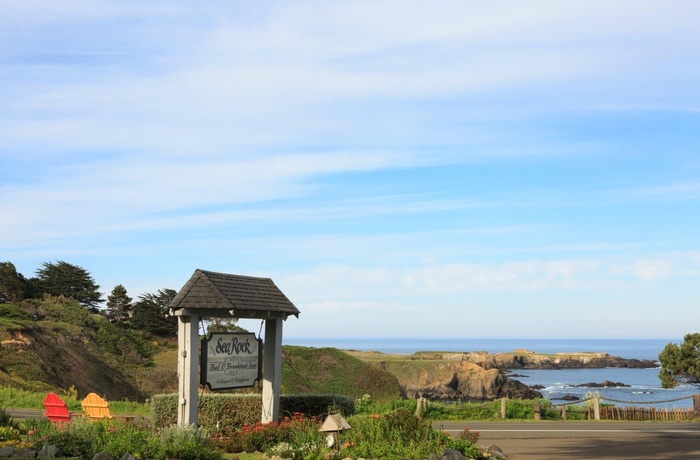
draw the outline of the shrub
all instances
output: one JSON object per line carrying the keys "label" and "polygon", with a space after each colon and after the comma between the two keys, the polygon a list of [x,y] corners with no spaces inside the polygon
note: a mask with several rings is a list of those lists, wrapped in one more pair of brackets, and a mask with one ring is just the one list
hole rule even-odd
{"label": "shrub", "polygon": [[210,440],[208,433],[203,429],[190,426],[182,427],[173,426],[159,430],[155,436],[150,438],[148,444],[142,453],[144,458],[156,458],[160,459],[173,458],[184,460],[221,460],[223,457],[222,453],[214,447]]}
{"label": "shrub", "polygon": [[384,413],[393,411],[401,408],[415,413],[417,406],[417,400],[413,399],[398,399],[382,401],[375,401],[369,394],[365,394],[362,398],[357,399],[355,402],[355,414],[363,414]]}
{"label": "shrub", "polygon": [[55,296],[45,293],[42,300],[34,299],[23,300],[22,305],[28,310],[33,308],[42,311],[44,317],[48,320],[53,320],[70,324],[77,326],[90,327],[94,325],[94,319],[92,314],[76,300],[61,295]]}
{"label": "shrub", "polygon": [[356,413],[371,413],[370,408],[373,403],[371,396],[372,395],[366,394],[361,398],[358,398],[355,403],[355,407]]}
{"label": "shrub", "polygon": [[[342,456],[356,458],[360,457],[369,458],[424,458],[439,454],[447,448],[452,448],[458,450],[470,458],[482,458],[482,454],[468,436],[453,438],[441,431],[434,429],[428,420],[414,416],[412,412],[405,409],[398,410],[382,415],[358,415],[348,420],[353,428],[340,434],[339,442]],[[349,448],[348,452],[341,451]]]}
{"label": "shrub", "polygon": [[[250,425],[260,420],[262,409],[261,395],[225,394],[206,394],[199,397],[198,423],[199,426],[213,433],[218,432],[226,428],[239,428],[246,424]],[[156,395],[151,399],[152,417],[153,425],[158,428],[164,428],[177,423],[177,409],[178,395],[173,393],[168,395]]]}
{"label": "shrub", "polygon": [[457,403],[453,404],[435,403],[429,404],[424,413],[425,418],[435,420],[480,420],[485,419],[500,418],[500,412],[501,404],[499,400],[495,402],[479,403]]}
{"label": "shrub", "polygon": [[33,320],[34,316],[29,312],[23,309],[17,304],[0,304],[0,318],[12,318],[24,320]]}
{"label": "shrub", "polygon": [[[323,437],[319,430],[319,423],[317,417],[306,417],[299,412],[290,417],[285,417],[278,423],[263,423],[259,422],[249,425],[245,425],[239,429],[228,429],[221,433],[214,435],[216,445],[228,452],[265,452],[283,443],[287,443],[294,447],[298,454],[303,451],[310,452],[312,446],[322,445]],[[277,449],[284,450],[284,446]]]}
{"label": "shrub", "polygon": [[92,458],[97,452],[106,451],[115,458],[119,458],[127,453],[137,454],[145,450],[151,432],[146,428],[119,420],[108,420],[92,421],[80,418],[55,428],[51,423],[36,423],[35,434],[31,439],[35,449],[39,449],[47,442],[57,447],[64,456],[87,458]]}
{"label": "shrub", "polygon": [[99,451],[102,444],[101,439],[102,437],[99,432],[99,423],[94,424],[85,419],[77,419],[69,423],[64,424],[60,428],[49,433],[45,438],[40,437],[34,438],[37,448],[46,442],[57,447],[64,456],[84,458],[91,458]]}
{"label": "shrub", "polygon": [[4,408],[0,410],[0,427],[5,427],[17,429],[19,428],[19,424],[10,416]]}
{"label": "shrub", "polygon": [[506,407],[506,417],[509,419],[534,419],[534,400],[508,400]]}
{"label": "shrub", "polygon": [[281,395],[280,408],[282,414],[289,415],[296,413],[302,413],[308,416],[314,416],[319,417],[327,415],[330,413],[340,413],[345,416],[350,416],[354,414],[355,410],[355,402],[349,397],[339,395],[323,394],[308,394],[304,395]]}
{"label": "shrub", "polygon": [[17,441],[21,440],[21,435],[20,431],[16,428],[9,426],[0,426],[0,442]]}
{"label": "shrub", "polygon": [[[212,433],[221,433],[226,429],[238,429],[246,425],[252,425],[259,421],[262,411],[262,405],[261,394],[204,394],[199,397],[198,425]],[[337,395],[283,395],[280,399],[280,415],[290,417],[295,413],[303,413],[309,416],[314,416],[318,417],[327,415],[331,406],[335,405],[342,414],[346,416],[352,415],[354,411],[354,401],[348,397]],[[173,394],[168,395],[157,395],[152,398],[152,420],[155,427],[162,428],[177,423],[177,409],[178,395]]]}

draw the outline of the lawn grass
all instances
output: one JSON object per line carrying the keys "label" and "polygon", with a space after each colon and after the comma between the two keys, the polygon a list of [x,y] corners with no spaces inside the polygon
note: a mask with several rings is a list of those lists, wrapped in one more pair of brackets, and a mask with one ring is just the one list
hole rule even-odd
{"label": "lawn grass", "polygon": [[[0,407],[8,409],[25,409],[44,410],[43,401],[47,393],[43,392],[35,392],[9,387],[0,387]],[[131,401],[110,401],[109,406],[111,414],[146,416],[150,414],[150,405],[148,404]],[[58,396],[63,400],[70,411],[77,412],[82,412],[81,401],[67,394],[59,394]]]}

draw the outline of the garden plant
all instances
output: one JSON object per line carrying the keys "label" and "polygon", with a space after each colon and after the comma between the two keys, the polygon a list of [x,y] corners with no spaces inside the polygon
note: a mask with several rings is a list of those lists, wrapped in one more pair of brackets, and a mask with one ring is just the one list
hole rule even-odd
{"label": "garden plant", "polygon": [[[329,404],[324,414],[309,416],[299,411],[283,416],[279,423],[243,422],[248,417],[238,418],[232,415],[217,422],[203,417],[208,429],[188,427],[162,426],[137,422],[127,423],[122,419],[115,419],[90,422],[87,418],[78,418],[57,427],[47,420],[12,420],[5,411],[0,411],[0,447],[28,448],[39,450],[47,443],[57,447],[62,455],[90,460],[98,452],[107,452],[116,459],[128,453],[139,459],[221,460],[224,456],[248,458],[251,453],[297,460],[305,459],[376,458],[389,459],[396,458],[419,459],[439,456],[447,449],[455,449],[469,458],[497,458],[480,450],[476,444],[479,433],[466,430],[461,436],[452,437],[432,425],[432,417],[447,418],[448,408],[432,403],[422,417],[416,417],[416,400],[374,401],[369,394],[355,400],[353,409],[344,404]],[[329,413],[341,413],[351,425],[351,429],[338,433],[332,446],[327,445],[326,433],[319,431],[322,422]],[[494,403],[475,405],[452,404],[452,409],[463,416],[468,412],[476,412],[487,418],[493,418]],[[218,396],[207,403],[213,406],[203,412],[213,415],[229,403]],[[528,416],[532,406],[515,404],[509,410],[513,415]],[[21,392],[12,394],[34,404],[37,399]],[[157,407],[164,411],[168,405],[156,404],[153,398],[151,419]],[[311,398],[313,408],[320,399]],[[294,402],[300,405],[304,402],[299,399]]]}

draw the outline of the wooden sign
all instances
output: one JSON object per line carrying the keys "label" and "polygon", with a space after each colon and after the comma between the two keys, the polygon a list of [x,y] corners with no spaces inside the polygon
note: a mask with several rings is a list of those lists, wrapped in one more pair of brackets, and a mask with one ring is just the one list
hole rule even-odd
{"label": "wooden sign", "polygon": [[208,386],[212,390],[219,390],[250,387],[254,386],[255,381],[262,378],[262,365],[261,340],[257,339],[253,333],[213,333],[202,340],[200,383]]}

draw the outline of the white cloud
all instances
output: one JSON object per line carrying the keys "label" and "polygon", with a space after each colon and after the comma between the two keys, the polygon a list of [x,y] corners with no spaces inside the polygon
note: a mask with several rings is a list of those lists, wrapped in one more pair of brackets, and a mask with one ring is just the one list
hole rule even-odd
{"label": "white cloud", "polygon": [[[67,62],[48,71],[52,73],[70,72],[73,81],[44,79],[4,98],[4,105],[13,109],[0,134],[27,152],[56,151],[76,149],[120,149],[162,153],[229,152],[243,145],[277,145],[323,139],[381,139],[373,129],[379,123],[382,129],[426,139],[432,116],[413,113],[413,121],[385,105],[389,101],[408,103],[467,97],[460,110],[479,118],[484,101],[512,91],[516,98],[533,97],[542,108],[576,100],[579,105],[610,101],[616,91],[620,93],[655,74],[656,91],[664,91],[670,77],[655,60],[668,58],[668,49],[684,60],[697,33],[692,16],[698,7],[683,1],[660,4],[645,2],[589,2],[577,4],[544,1],[540,2],[496,2],[481,6],[464,2],[442,2],[440,7],[419,2],[366,4],[348,3],[298,3],[260,10],[247,4],[222,5],[218,21],[205,9],[162,3],[149,6],[103,2],[98,9],[81,2],[66,2],[64,7],[39,8],[38,20],[30,12],[39,7],[6,8],[11,17],[79,27],[96,19],[155,24],[154,11],[169,9],[170,32],[153,37],[164,44],[173,40],[179,48],[151,46],[167,53],[154,68],[136,57],[116,63],[112,72],[96,72],[93,66],[85,66],[88,78],[79,78],[72,70],[81,64]],[[195,15],[202,20],[202,30],[185,32],[192,42],[170,38]],[[120,44],[100,33],[92,40],[105,43],[107,53]],[[83,42],[68,40],[69,52],[79,53]],[[135,46],[128,27],[115,31]],[[502,102],[501,113],[512,113],[513,103]],[[685,74],[697,74],[699,68],[685,65]],[[443,137],[460,136],[443,128]],[[22,31],[24,22],[17,20],[13,28]],[[253,14],[251,22],[236,20]]]}
{"label": "white cloud", "polygon": [[641,260],[635,264],[635,274],[641,279],[645,281],[650,281],[659,280],[667,277],[670,273],[671,268],[667,260]]}
{"label": "white cloud", "polygon": [[[615,217],[644,201],[658,206],[671,201],[692,215],[699,193],[694,172],[646,145],[636,116],[657,117],[658,110],[697,111],[699,3],[687,1],[471,1],[304,2],[284,3],[216,2],[198,5],[182,1],[26,1],[0,4],[0,171],[0,214],[7,217],[0,229],[0,249],[9,256],[64,258],[64,254],[116,258],[136,253],[143,270],[161,278],[137,281],[141,286],[156,285],[170,273],[174,252],[183,266],[202,261],[232,269],[273,270],[314,315],[360,310],[365,314],[391,309],[413,309],[436,298],[453,310],[466,306],[491,310],[525,304],[541,314],[550,314],[563,305],[587,308],[585,301],[563,297],[615,288],[650,290],[678,280],[694,280],[700,271],[696,253],[670,253],[673,246],[660,244],[664,229],[651,236],[628,231]],[[693,237],[682,236],[675,246],[693,249]],[[651,164],[640,178],[630,171]],[[443,184],[433,176],[436,172],[450,178]],[[595,125],[612,120],[612,128]]]}

